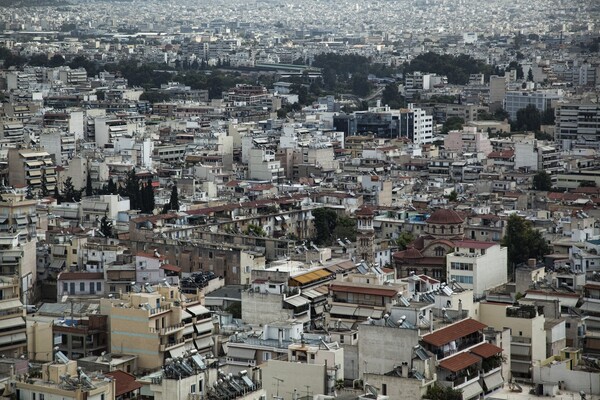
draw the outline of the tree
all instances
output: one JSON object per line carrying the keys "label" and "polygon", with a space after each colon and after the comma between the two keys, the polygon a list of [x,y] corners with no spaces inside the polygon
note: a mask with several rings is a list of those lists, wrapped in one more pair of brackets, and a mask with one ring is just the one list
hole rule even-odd
{"label": "tree", "polygon": [[436,384],[432,385],[434,386],[429,386],[426,394],[422,399],[435,400],[462,400],[462,394],[461,390],[457,390],[450,387],[447,387]]}
{"label": "tree", "polygon": [[58,185],[55,185],[54,188],[54,195],[53,195],[57,202],[57,204],[61,204],[62,200],[62,196],[60,194],[58,189]]}
{"label": "tree", "polygon": [[449,117],[444,124],[442,129],[441,132],[442,134],[446,134],[450,131],[455,130],[462,130],[464,122],[464,119],[459,117]]}
{"label": "tree", "polygon": [[554,125],[555,123],[555,109],[551,107],[544,110],[541,114],[541,124],[544,125]]}
{"label": "tree", "polygon": [[140,183],[136,173],[136,169],[132,167],[132,170],[128,174],[125,181],[125,185],[121,188],[120,193],[123,196],[129,198],[130,202],[130,207],[135,210],[139,210],[141,205],[140,192]]}
{"label": "tree", "polygon": [[516,115],[517,119],[515,125],[515,130],[538,131],[540,128],[541,120],[541,116],[539,111],[534,104],[530,104],[523,108],[518,110]]}
{"label": "tree", "polygon": [[312,213],[314,217],[314,223],[316,235],[314,240],[317,245],[327,245],[333,243],[333,232],[336,226],[337,220],[337,214],[334,210],[327,208],[316,208]]}
{"label": "tree", "polygon": [[94,192],[92,184],[91,175],[88,170],[88,172],[86,180],[86,185],[85,192],[86,196],[91,196],[95,193]]}
{"label": "tree", "polygon": [[169,202],[164,205],[162,213],[165,214],[172,210],[178,211],[180,206],[179,204],[178,195],[178,190],[176,185],[173,185]]}
{"label": "tree", "polygon": [[547,172],[542,170],[534,175],[533,180],[533,190],[540,191],[549,191],[552,189],[552,185],[551,176]]}
{"label": "tree", "polygon": [[579,185],[579,187],[597,187],[597,183],[595,181],[587,180],[585,181],[581,181]]}
{"label": "tree", "polygon": [[32,187],[29,185],[28,184],[26,191],[26,196],[25,194],[26,199],[30,200],[34,198],[33,192],[32,191]]}
{"label": "tree", "polygon": [[550,248],[540,232],[532,227],[531,223],[516,214],[512,214],[508,219],[505,235],[501,242],[502,246],[507,247],[508,253],[508,264],[509,272],[511,275],[516,265],[524,263],[531,258],[539,259],[550,252]]}
{"label": "tree", "polygon": [[398,89],[398,85],[395,83],[388,83],[384,89],[382,93],[382,104],[387,105],[391,108],[395,109],[399,108],[403,106],[405,102]]}
{"label": "tree", "polygon": [[42,175],[41,184],[40,193],[42,197],[46,197],[49,195],[49,191],[47,187],[47,183],[46,176],[44,175]]}
{"label": "tree", "polygon": [[102,217],[100,227],[100,231],[105,237],[109,238],[113,236],[113,226],[112,221],[110,221],[106,215]]}
{"label": "tree", "polygon": [[409,244],[414,240],[414,236],[409,232],[405,231],[401,233],[396,241],[396,243],[398,246],[400,250],[405,250],[407,249]]}
{"label": "tree", "polygon": [[448,199],[451,202],[456,202],[458,199],[458,195],[456,191],[455,190],[451,190],[453,191],[449,194]]}
{"label": "tree", "polygon": [[63,190],[64,200],[67,202],[72,202],[76,201],[77,195],[76,191],[72,182],[72,178],[68,177],[65,181],[63,186]]}
{"label": "tree", "polygon": [[527,81],[532,82],[534,81],[534,78],[533,73],[531,67],[528,72],[527,79]]}
{"label": "tree", "polygon": [[143,206],[142,213],[154,214],[155,202],[154,190],[152,186],[152,180],[150,177],[142,190]]}
{"label": "tree", "polygon": [[112,177],[111,177],[108,182],[106,187],[108,194],[117,194],[118,190],[116,185],[114,182]]}
{"label": "tree", "polygon": [[65,64],[65,59],[62,55],[58,54],[56,54],[52,56],[48,63],[49,66],[53,68],[61,66]]}

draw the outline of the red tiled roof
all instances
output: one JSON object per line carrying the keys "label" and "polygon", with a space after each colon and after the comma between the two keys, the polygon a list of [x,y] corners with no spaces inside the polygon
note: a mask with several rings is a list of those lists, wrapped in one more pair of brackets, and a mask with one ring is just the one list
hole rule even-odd
{"label": "red tiled roof", "polygon": [[432,213],[426,221],[426,223],[437,224],[463,224],[464,220],[457,212],[451,209],[438,209]]}
{"label": "red tiled roof", "polygon": [[467,352],[463,352],[451,357],[445,359],[440,362],[439,366],[443,368],[453,372],[457,372],[466,368],[480,361],[480,358],[474,355]]}
{"label": "red tiled roof", "polygon": [[486,342],[481,344],[470,350],[473,353],[479,356],[484,358],[488,358],[502,352],[502,348],[499,347],[493,344],[489,343]]}
{"label": "red tiled roof", "polygon": [[494,151],[488,154],[488,158],[508,159],[512,158],[514,155],[514,150],[507,150],[503,151]]}
{"label": "red tiled roof", "polygon": [[114,371],[105,373],[105,375],[113,378],[116,382],[115,387],[115,398],[124,394],[132,392],[141,388],[143,386],[138,382],[134,376],[123,371],[116,370]]}
{"label": "red tiled roof", "polygon": [[159,268],[161,269],[174,272],[181,272],[182,270],[183,269],[179,267],[171,264],[164,264]]}
{"label": "red tiled roof", "polygon": [[81,271],[79,272],[63,272],[58,275],[58,280],[103,280],[104,278],[103,273],[89,272],[85,272]]}
{"label": "red tiled roof", "polygon": [[471,334],[483,329],[488,326],[473,319],[469,318],[437,330],[432,333],[428,334],[423,337],[423,341],[432,345],[439,347],[452,341]]}

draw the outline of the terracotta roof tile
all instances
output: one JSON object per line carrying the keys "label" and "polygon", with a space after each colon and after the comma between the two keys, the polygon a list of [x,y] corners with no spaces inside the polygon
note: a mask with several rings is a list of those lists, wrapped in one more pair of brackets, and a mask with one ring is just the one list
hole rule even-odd
{"label": "terracotta roof tile", "polygon": [[467,352],[463,352],[451,357],[445,359],[440,362],[439,366],[443,368],[453,372],[457,372],[466,368],[480,361],[480,358],[474,355]]}
{"label": "terracotta roof tile", "polygon": [[488,326],[473,319],[469,318],[437,330],[423,337],[423,341],[432,345],[439,347],[459,338],[472,334],[487,327]]}
{"label": "terracotta roof tile", "polygon": [[493,344],[489,343],[486,342],[481,344],[470,350],[473,353],[479,356],[484,358],[488,358],[502,352],[504,350],[503,349]]}

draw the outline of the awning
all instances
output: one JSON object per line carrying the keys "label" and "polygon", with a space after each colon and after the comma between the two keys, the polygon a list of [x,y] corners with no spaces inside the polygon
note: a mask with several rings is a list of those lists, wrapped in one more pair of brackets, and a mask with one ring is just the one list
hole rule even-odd
{"label": "awning", "polygon": [[26,225],[28,223],[27,218],[26,216],[19,216],[15,218],[15,219],[18,225]]}
{"label": "awning", "polygon": [[502,352],[504,350],[503,349],[493,344],[485,342],[479,345],[472,349],[471,348],[471,352],[479,356],[484,358],[488,358],[498,354]]}
{"label": "awning", "polygon": [[29,170],[28,172],[29,176],[36,177],[38,177],[42,175],[41,170]]}
{"label": "awning", "polygon": [[585,302],[578,308],[582,311],[594,313],[600,313],[600,303],[590,302]]}
{"label": "awning", "polygon": [[467,400],[472,399],[479,396],[483,391],[483,390],[481,386],[478,382],[479,381],[474,381],[473,383],[468,385],[468,386],[462,388],[462,394],[463,400]]}
{"label": "awning", "polygon": [[194,325],[196,332],[200,334],[204,334],[210,332],[212,332],[213,326],[213,325],[212,321],[208,321],[202,323],[196,324]]}
{"label": "awning", "polygon": [[213,345],[214,343],[212,337],[208,337],[194,340],[194,346],[195,344],[197,350],[203,350],[210,349]]}
{"label": "awning", "polygon": [[319,297],[323,297],[326,295],[313,289],[306,289],[308,290],[303,290],[301,294],[302,296],[312,300]]}
{"label": "awning", "polygon": [[354,316],[357,306],[353,306],[333,305],[330,311],[330,315],[331,315]]}
{"label": "awning", "polygon": [[511,343],[511,354],[519,356],[530,356],[531,354],[531,346],[527,345],[523,345],[516,343],[512,342],[514,343]]}
{"label": "awning", "polygon": [[0,311],[5,310],[17,308],[21,308],[23,305],[20,300],[16,299],[12,300],[0,302]]}
{"label": "awning", "polygon": [[524,374],[530,373],[530,369],[531,365],[529,362],[519,362],[511,361],[511,372],[514,373],[526,373]]}
{"label": "awning", "polygon": [[255,359],[256,349],[242,348],[229,346],[228,351],[226,356],[232,358],[248,360],[252,360]]}
{"label": "awning", "polygon": [[21,317],[14,317],[16,318],[12,318],[0,320],[0,329],[13,328],[15,329],[21,326],[25,327],[25,320]]}
{"label": "awning", "polygon": [[310,303],[311,302],[307,299],[303,297],[298,295],[298,296],[289,297],[284,300],[287,303],[293,306],[293,307],[297,307],[304,306]]}
{"label": "awning", "polygon": [[498,371],[493,374],[484,378],[485,388],[486,386],[487,391],[490,391],[495,389],[503,385],[504,381],[500,371]]}
{"label": "awning", "polygon": [[176,348],[169,350],[170,356],[173,358],[183,357],[183,356],[186,350],[184,345],[183,347],[183,345]]}
{"label": "awning", "polygon": [[196,305],[187,308],[184,310],[193,316],[200,316],[206,314],[210,314],[210,312],[207,308],[202,305]]}
{"label": "awning", "polygon": [[0,345],[3,345],[16,343],[24,341],[26,341],[26,335],[23,331],[22,333],[13,334],[9,334],[4,336],[0,336]]}
{"label": "awning", "polygon": [[38,216],[36,215],[30,215],[29,218],[32,224],[33,223],[37,223],[38,221]]}
{"label": "awning", "polygon": [[185,335],[183,336],[189,335],[194,333],[194,326],[192,325],[191,325],[184,327],[182,334]]}
{"label": "awning", "polygon": [[0,216],[0,224],[2,224],[6,222],[8,218],[7,216]]}

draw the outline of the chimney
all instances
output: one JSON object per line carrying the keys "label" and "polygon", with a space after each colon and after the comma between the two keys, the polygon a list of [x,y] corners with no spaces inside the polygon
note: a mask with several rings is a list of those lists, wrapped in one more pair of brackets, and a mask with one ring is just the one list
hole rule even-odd
{"label": "chimney", "polygon": [[409,370],[408,366],[408,362],[402,362],[401,367],[401,376],[404,378],[408,378],[408,370]]}
{"label": "chimney", "polygon": [[532,267],[532,268],[536,266],[537,264],[537,260],[534,258],[529,258],[528,261],[528,266]]}
{"label": "chimney", "polygon": [[430,333],[433,332],[434,328],[433,321],[433,311],[431,308],[429,311],[429,320],[430,324],[429,329]]}

